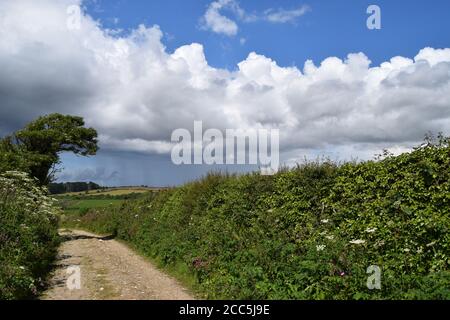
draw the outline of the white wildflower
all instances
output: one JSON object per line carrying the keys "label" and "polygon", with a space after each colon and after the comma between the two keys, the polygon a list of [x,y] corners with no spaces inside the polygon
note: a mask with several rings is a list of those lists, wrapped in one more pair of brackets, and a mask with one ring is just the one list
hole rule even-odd
{"label": "white wildflower", "polygon": [[334,236],[332,235],[328,235],[330,236],[326,236],[326,239],[330,240],[334,240]]}
{"label": "white wildflower", "polygon": [[382,241],[377,241],[379,242],[375,243],[375,247],[381,247],[385,245],[385,244],[384,240],[380,240]]}
{"label": "white wildflower", "polygon": [[327,219],[322,220],[320,221],[325,224],[329,223],[329,220]]}
{"label": "white wildflower", "polygon": [[326,247],[326,245],[317,245],[316,248],[317,252],[323,251]]}
{"label": "white wildflower", "polygon": [[354,240],[353,240],[348,243],[353,244],[354,244],[358,245],[363,244],[367,241],[359,239],[358,239]]}
{"label": "white wildflower", "polygon": [[373,233],[378,229],[376,228],[368,228],[364,231],[367,233]]}

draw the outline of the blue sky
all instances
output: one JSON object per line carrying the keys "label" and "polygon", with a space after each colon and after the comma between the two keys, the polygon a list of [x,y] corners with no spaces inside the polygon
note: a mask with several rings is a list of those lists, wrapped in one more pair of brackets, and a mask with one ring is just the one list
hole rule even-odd
{"label": "blue sky", "polygon": [[[450,0],[339,0],[150,0],[15,0],[0,2],[0,135],[9,134],[39,116],[55,112],[82,116],[88,125],[98,130],[101,150],[96,157],[85,158],[64,154],[60,181],[93,181],[106,185],[175,185],[194,179],[212,169],[235,171],[255,170],[255,166],[214,167],[203,165],[175,166],[170,158],[171,134],[182,127],[192,131],[193,121],[203,121],[204,128],[226,129],[259,128],[280,130],[280,164],[294,165],[305,158],[313,159],[322,154],[336,160],[371,159],[386,148],[397,154],[416,146],[428,131],[450,133]],[[381,30],[369,30],[366,23],[370,4],[381,8]],[[67,9],[82,2],[79,28],[69,28],[70,15]]]}
{"label": "blue sky", "polygon": [[[444,0],[423,1],[391,0],[368,1],[364,0],[339,1],[331,0],[312,0],[308,1],[288,0],[275,1],[263,0],[243,0],[238,3],[248,13],[262,12],[270,8],[281,8],[291,10],[306,4],[312,9],[292,23],[276,24],[261,21],[253,23],[240,22],[238,35],[231,37],[202,30],[199,21],[211,1],[207,0],[154,0],[150,1],[132,0],[97,0],[85,2],[88,13],[101,21],[105,27],[112,28],[133,29],[143,23],[149,26],[158,24],[166,35],[163,41],[169,52],[183,45],[197,42],[203,44],[208,62],[211,66],[235,69],[237,63],[245,59],[251,50],[271,58],[283,66],[295,65],[302,67],[306,59],[312,59],[317,63],[330,56],[345,58],[349,52],[364,52],[372,61],[376,65],[398,55],[409,57],[415,56],[419,50],[425,47],[441,48],[447,47],[450,39],[450,20],[447,15],[450,10],[450,1]],[[371,3],[380,6],[382,13],[382,30],[367,30],[366,23],[368,16],[366,10]],[[232,13],[224,11],[224,15],[234,18]],[[242,37],[246,40],[244,45],[239,44]]]}

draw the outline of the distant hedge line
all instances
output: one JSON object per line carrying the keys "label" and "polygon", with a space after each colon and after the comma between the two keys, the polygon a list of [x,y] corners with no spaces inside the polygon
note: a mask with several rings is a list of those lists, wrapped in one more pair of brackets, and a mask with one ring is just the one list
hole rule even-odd
{"label": "distant hedge line", "polygon": [[35,181],[29,178],[26,173],[14,172],[8,172],[0,175],[0,299],[24,299],[33,297],[44,284],[44,277],[55,257],[59,240],[57,232],[58,224],[58,218],[53,199],[49,198],[46,190],[36,185]]}
{"label": "distant hedge line", "polygon": [[[394,157],[387,154],[383,160],[338,165],[330,162],[311,163],[267,177],[256,174],[240,176],[209,175],[202,180],[171,190],[149,195],[145,198],[128,202],[116,210],[94,210],[82,217],[70,217],[68,223],[74,224],[97,232],[112,233],[129,242],[143,253],[167,266],[183,265],[185,272],[198,279],[197,289],[205,298],[250,299],[450,299],[450,149],[448,140],[441,137],[438,143],[427,142],[410,153]],[[368,266],[377,265],[381,270],[381,290],[367,288]]]}
{"label": "distant hedge line", "polygon": [[100,191],[102,188],[101,186],[93,182],[68,182],[64,183],[50,183],[48,186],[49,193],[54,195],[75,192],[86,192],[94,190],[96,190]]}

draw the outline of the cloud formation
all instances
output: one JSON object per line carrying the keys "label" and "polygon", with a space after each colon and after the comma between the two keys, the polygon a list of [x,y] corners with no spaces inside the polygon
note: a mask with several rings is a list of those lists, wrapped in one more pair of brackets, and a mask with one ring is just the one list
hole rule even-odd
{"label": "cloud formation", "polygon": [[94,181],[103,185],[106,185],[112,181],[119,179],[119,171],[108,172],[104,167],[96,167],[95,169],[89,168],[82,169],[77,171],[68,172],[66,171],[59,175],[59,179],[63,181]]}
{"label": "cloud formation", "polygon": [[311,10],[309,6],[305,5],[304,5],[295,9],[289,10],[287,10],[282,8],[276,9],[278,10],[273,9],[269,9],[265,11],[264,15],[264,19],[270,22],[275,23],[282,23],[295,22],[297,18],[301,17],[309,11]]}
{"label": "cloud formation", "polygon": [[150,154],[169,154],[171,146],[169,140],[173,130],[179,128],[191,129],[195,120],[203,120],[205,128],[280,128],[280,141],[285,161],[293,162],[307,154],[316,154],[324,151],[337,153],[344,157],[351,155],[365,157],[388,146],[400,152],[420,140],[428,130],[448,132],[450,125],[450,49],[423,48],[414,58],[394,57],[378,66],[371,67],[369,58],[363,53],[349,54],[345,60],[330,56],[319,64],[307,60],[302,68],[280,66],[270,58],[253,52],[232,71],[211,67],[207,62],[202,45],[195,43],[178,48],[172,53],[167,52],[162,41],[162,32],[158,26],[149,27],[141,26],[125,37],[120,37],[102,29],[90,16],[83,14],[80,30],[68,30],[67,25],[67,5],[80,3],[74,0],[52,1],[17,0],[0,2],[0,132],[5,133],[14,130],[39,115],[56,112],[80,115],[99,131],[101,146],[104,150]]}
{"label": "cloud formation", "polygon": [[221,13],[221,10],[226,9],[236,14],[242,12],[237,2],[233,0],[217,0],[219,1],[212,2],[207,9],[202,19],[202,25],[205,30],[210,30],[213,32],[229,36],[233,36],[237,34],[239,29],[237,23]]}
{"label": "cloud formation", "polygon": [[[201,24],[201,28],[218,34],[222,34],[228,36],[234,36],[238,34],[239,28],[238,24],[235,20],[242,22],[247,23],[262,21],[273,23],[292,23],[312,9],[309,6],[305,5],[289,10],[283,8],[273,9],[275,8],[270,8],[261,13],[248,13],[243,9],[242,9],[237,0],[218,0],[212,2],[208,7],[200,22]],[[223,14],[227,11],[234,16],[235,21]]]}

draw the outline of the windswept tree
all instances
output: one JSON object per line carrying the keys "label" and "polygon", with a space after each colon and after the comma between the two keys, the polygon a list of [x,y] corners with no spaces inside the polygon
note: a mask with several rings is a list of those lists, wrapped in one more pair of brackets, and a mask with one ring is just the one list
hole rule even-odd
{"label": "windswept tree", "polygon": [[[95,155],[98,150],[97,131],[92,128],[86,128],[83,118],[74,116],[57,114],[51,114],[49,115],[40,117],[36,120],[30,123],[23,129],[16,132],[13,136],[5,138],[0,143],[2,150],[3,157],[8,157],[14,162],[11,169],[26,171],[32,176],[37,178],[42,185],[50,183],[54,177],[56,165],[60,163],[60,155],[64,152],[71,152],[78,155],[84,156]],[[23,161],[18,161],[18,154]]]}

